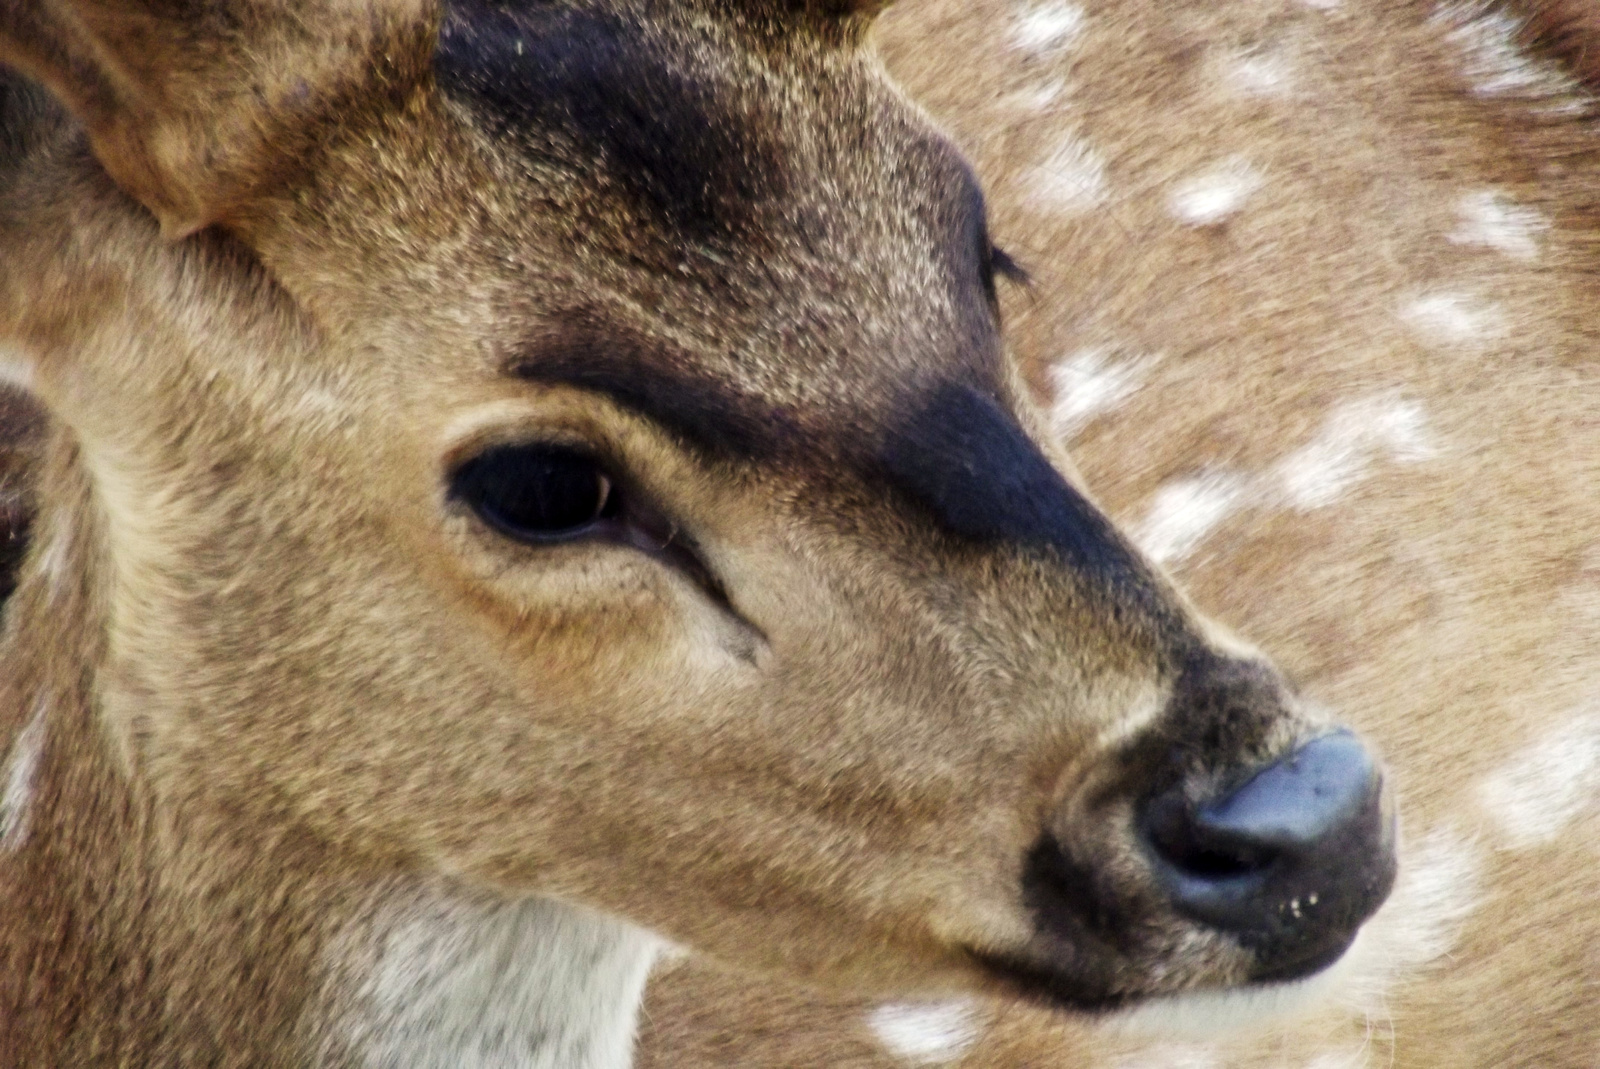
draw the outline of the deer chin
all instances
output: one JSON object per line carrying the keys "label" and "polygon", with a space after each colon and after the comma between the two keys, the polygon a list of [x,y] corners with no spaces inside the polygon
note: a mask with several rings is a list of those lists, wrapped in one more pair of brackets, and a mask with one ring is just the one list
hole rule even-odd
{"label": "deer chin", "polygon": [[[1090,980],[997,957],[985,957],[983,963],[1006,997],[1078,1018],[1088,1015],[1110,1032],[1140,1039],[1212,1039],[1296,1017],[1337,997],[1354,968],[1350,951],[1362,937],[1359,933],[1354,940],[1307,967],[1315,970],[1305,975],[1283,980],[1242,980],[1230,978],[1229,958],[1236,964],[1238,953],[1204,954],[1191,944],[1186,948],[1185,963],[1192,966],[1195,959],[1215,960],[1217,975],[1209,979],[1193,977],[1193,968],[1183,970],[1186,979],[1179,981],[1174,970],[1172,981],[1195,984],[1182,990],[1161,990],[1157,980],[1147,988],[1130,990],[1116,981]],[[1148,966],[1139,971],[1160,976],[1163,966]]]}
{"label": "deer chin", "polygon": [[1204,990],[1158,996],[1107,1016],[1103,1025],[1114,1032],[1139,1039],[1205,1040],[1271,1025],[1303,1015],[1337,997],[1353,967],[1351,950],[1364,938],[1361,933],[1339,957],[1316,973],[1297,979],[1256,984],[1224,990]]}

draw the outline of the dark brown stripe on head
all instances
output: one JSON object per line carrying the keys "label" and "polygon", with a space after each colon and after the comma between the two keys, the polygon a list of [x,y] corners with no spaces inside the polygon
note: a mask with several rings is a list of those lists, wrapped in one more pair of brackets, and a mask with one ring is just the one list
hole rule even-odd
{"label": "dark brown stripe on head", "polygon": [[1117,594],[1120,601],[1134,600],[1163,619],[1168,614],[1151,570],[1130,548],[1106,517],[1060,474],[1001,403],[967,384],[950,384],[932,393],[890,432],[876,460],[892,485],[930,513],[943,529],[956,537],[983,544],[1009,543],[1023,548],[1055,551],[1067,566]]}
{"label": "dark brown stripe on head", "polygon": [[655,423],[711,459],[725,461],[770,461],[792,452],[801,435],[794,415],[786,409],[740,391],[694,366],[688,359],[674,359],[659,347],[628,341],[624,332],[614,331],[603,337],[591,334],[565,335],[556,343],[531,347],[512,362],[509,371],[525,381],[576,388],[605,396],[615,404]]}
{"label": "dark brown stripe on head", "polygon": [[445,94],[466,104],[499,137],[514,141],[520,149],[564,167],[597,167],[671,230],[704,240],[738,228],[756,202],[775,194],[781,180],[771,140],[758,135],[762,117],[756,101],[733,98],[728,86],[714,84],[709,72],[690,73],[687,59],[675,54],[664,31],[651,32],[612,13],[543,6],[504,7],[479,0],[451,0],[434,58],[437,83]]}

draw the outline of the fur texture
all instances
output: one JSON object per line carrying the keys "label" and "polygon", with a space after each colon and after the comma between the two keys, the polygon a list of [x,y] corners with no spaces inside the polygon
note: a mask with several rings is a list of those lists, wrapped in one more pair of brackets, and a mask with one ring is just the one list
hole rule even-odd
{"label": "fur texture", "polygon": [[[1006,991],[1083,1012],[1236,987],[1276,969],[1270,949],[1177,909],[1141,827],[1148,798],[1219,798],[1329,725],[1259,652],[1206,620],[1082,489],[1002,340],[997,276],[1006,274],[971,167],[889,81],[863,41],[870,5],[611,0],[539,6],[240,2],[205,6],[77,0],[49,7],[0,2],[5,140],[21,149],[0,162],[0,347],[48,416],[32,549],[7,612],[3,711],[12,753],[0,885],[0,1041],[10,1064],[339,1065],[481,1061],[616,1066],[649,947],[660,937],[754,970],[911,1001]],[[504,445],[578,452],[602,471],[607,504],[575,532],[510,538],[454,482],[464,463]],[[1341,948],[1388,887],[1377,875],[1354,907],[1283,902],[1292,946]],[[1340,841],[1356,873],[1391,871],[1376,786],[1370,824]]]}
{"label": "fur texture", "polygon": [[[1600,822],[1593,711],[1600,678],[1600,354],[1593,322],[1600,272],[1593,207],[1600,167],[1593,117],[1594,4],[1506,4],[961,2],[893,9],[878,30],[888,67],[972,153],[989,192],[995,237],[1031,270],[1031,291],[1002,294],[1009,337],[1104,507],[1164,559],[1199,601],[1276,651],[1307,692],[1379,740],[1399,788],[1403,838],[1398,889],[1344,964],[1277,1018],[1238,998],[1143,1017],[1165,1037],[1065,1019],[1012,1002],[980,1003],[978,1035],[957,1051],[962,1069],[1073,1065],[1091,1069],[1499,1069],[1504,1066],[1589,1069],[1600,1055],[1600,917],[1593,905]],[[802,991],[695,962],[676,965],[653,980],[639,1061],[653,1069],[799,1066],[886,1069],[914,1064],[876,1032],[880,1001]],[[1225,212],[1174,212],[1176,195],[1246,173],[1258,178]]]}

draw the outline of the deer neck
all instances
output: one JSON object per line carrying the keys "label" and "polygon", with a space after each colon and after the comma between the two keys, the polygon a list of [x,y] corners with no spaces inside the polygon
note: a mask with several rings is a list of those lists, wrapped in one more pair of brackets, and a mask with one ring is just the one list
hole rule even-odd
{"label": "deer neck", "polygon": [[626,1069],[631,1063],[635,1024],[646,978],[659,946],[657,939],[625,924],[550,900],[486,903],[430,895],[401,905],[387,904],[378,928],[377,948],[359,997],[346,1016],[347,1041],[365,1065],[414,1069],[470,1069],[504,1065],[524,1069]]}
{"label": "deer neck", "polygon": [[63,1064],[290,1064],[326,1067],[564,1069],[623,1069],[630,1064],[636,1015],[659,940],[619,921],[550,900],[509,901],[414,875],[398,860],[349,861],[330,846],[291,828],[249,831],[194,803],[178,811],[156,800],[136,755],[113,739],[98,710],[103,694],[120,686],[107,662],[93,497],[64,435],[53,445],[39,484],[49,488],[22,583],[8,605],[0,687],[0,959],[25,964],[15,984],[0,985],[0,1046],[18,1067]]}

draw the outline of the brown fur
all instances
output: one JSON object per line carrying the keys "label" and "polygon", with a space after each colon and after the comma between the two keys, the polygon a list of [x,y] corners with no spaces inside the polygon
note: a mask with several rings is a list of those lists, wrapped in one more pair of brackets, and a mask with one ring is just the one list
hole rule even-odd
{"label": "brown fur", "polygon": [[[1346,3],[1326,13],[1300,4],[1091,4],[1082,38],[1058,57],[1033,58],[1010,47],[1011,5],[953,0],[899,8],[880,29],[888,65],[972,153],[990,188],[996,234],[1036,275],[1032,292],[1007,299],[1009,335],[1040,391],[1054,390],[1046,368],[1082,346],[1106,346],[1113,361],[1160,355],[1139,393],[1077,432],[1072,453],[1114,516],[1137,521],[1162,485],[1217,465],[1259,474],[1314,440],[1341,403],[1388,394],[1419,404],[1438,454],[1410,465],[1374,455],[1368,476],[1331,504],[1303,511],[1264,503],[1235,511],[1176,570],[1200,602],[1270,645],[1309,692],[1380,740],[1399,787],[1406,842],[1394,911],[1374,924],[1400,948],[1420,932],[1446,932],[1435,954],[1403,952],[1375,998],[1352,992],[1320,1010],[1232,1039],[1139,1040],[1007,1002],[987,1007],[962,1068],[1151,1066],[1591,1067],[1600,1055],[1599,793],[1591,770],[1581,805],[1555,838],[1518,846],[1481,793],[1486,781],[1593,707],[1600,670],[1600,390],[1595,193],[1600,184],[1592,106],[1564,93],[1474,94],[1460,49],[1429,5]],[[641,1042],[641,1064],[661,1069],[822,1065],[843,1069],[903,1067],[866,1026],[871,1002],[819,995],[686,964],[656,977]],[[1508,10],[1530,20],[1516,36],[1547,74],[1568,68],[1591,87],[1600,43],[1593,3],[1523,3]],[[1033,200],[1031,169],[1067,131],[1082,137],[1108,160],[1108,202],[1080,216],[1053,217]],[[1237,152],[1261,168],[1265,182],[1240,211],[1214,227],[1178,226],[1165,203],[1173,184]],[[1532,261],[1446,238],[1460,226],[1455,199],[1491,187],[1550,221]],[[1431,290],[1498,302],[1508,320],[1481,345],[1431,344],[1398,314],[1408,299]],[[1287,57],[1290,81],[1282,96],[1237,94],[1218,84],[1233,56]],[[1407,894],[1407,867],[1441,878],[1440,842],[1475,860],[1427,902]],[[1033,111],[1017,100],[1057,76],[1067,82],[1054,110]],[[1460,892],[1467,911],[1450,921],[1450,893]]]}
{"label": "brown fur", "polygon": [[[1207,622],[1060,474],[1070,470],[1001,344],[981,220],[964,163],[860,48],[866,13],[828,5],[626,2],[509,11],[490,5],[184,4],[85,2],[0,6],[0,58],[50,88],[68,113],[31,106],[7,117],[21,150],[0,165],[0,346],[49,413],[33,548],[7,612],[3,713],[21,802],[9,810],[0,885],[0,1042],[6,1065],[348,1065],[373,1057],[384,1028],[435,1027],[415,1005],[462,941],[427,942],[537,901],[571,904],[566,926],[631,939],[632,924],[751,968],[894,996],[1015,989],[1017,969],[1053,977],[1035,996],[1103,1006],[1240,984],[1256,975],[1256,951],[1175,912],[1134,835],[1136,802],[1162,788],[1214,793],[1326,727],[1259,655]],[[456,466],[490,445],[554,438],[585,443],[663,523],[659,540],[527,546],[499,536],[446,491]],[[1064,936],[1023,893],[1023,861],[1044,835],[1090,872],[1099,911]],[[547,65],[517,64],[541,33],[563,42]]]}
{"label": "brown fur", "polygon": [[1559,60],[1590,89],[1600,86],[1600,7],[1591,0],[1525,0],[1511,9],[1526,20],[1524,37],[1531,46]]}

